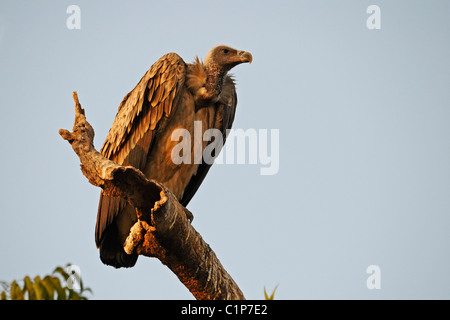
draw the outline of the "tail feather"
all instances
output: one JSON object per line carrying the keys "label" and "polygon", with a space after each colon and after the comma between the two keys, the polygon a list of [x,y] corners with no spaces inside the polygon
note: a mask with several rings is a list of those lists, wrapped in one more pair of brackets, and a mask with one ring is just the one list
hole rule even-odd
{"label": "tail feather", "polygon": [[100,259],[104,264],[114,266],[115,268],[126,267],[131,267],[135,265],[138,255],[134,253],[129,255],[123,250],[123,244],[132,226],[137,218],[134,209],[129,206],[124,199],[104,195],[102,191],[100,198],[97,219],[95,238],[96,244],[100,251]]}
{"label": "tail feather", "polygon": [[113,223],[105,231],[99,246],[100,250],[100,259],[104,264],[112,266],[116,268],[127,267],[125,268],[133,267],[137,260],[138,256],[136,253],[128,254],[124,251],[122,242],[118,234],[117,229]]}

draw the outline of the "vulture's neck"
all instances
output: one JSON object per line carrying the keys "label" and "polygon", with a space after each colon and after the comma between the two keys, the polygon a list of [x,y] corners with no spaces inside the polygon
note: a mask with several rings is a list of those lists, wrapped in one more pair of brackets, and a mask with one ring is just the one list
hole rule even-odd
{"label": "vulture's neck", "polygon": [[225,78],[227,74],[227,70],[221,67],[214,64],[206,64],[205,67],[206,79],[204,87],[205,87],[207,95],[211,97],[211,98],[216,97],[218,98],[223,88]]}
{"label": "vulture's neck", "polygon": [[218,101],[223,88],[227,72],[228,71],[216,64],[210,63],[202,63],[197,57],[195,62],[190,65],[187,75],[187,85],[194,96],[196,108],[199,108],[210,105]]}

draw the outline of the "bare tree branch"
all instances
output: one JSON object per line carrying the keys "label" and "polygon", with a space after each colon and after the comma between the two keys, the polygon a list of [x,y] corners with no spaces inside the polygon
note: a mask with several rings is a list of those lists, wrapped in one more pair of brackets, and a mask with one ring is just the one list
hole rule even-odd
{"label": "bare tree branch", "polygon": [[197,299],[209,299],[213,300],[230,299],[245,299],[243,294],[237,285],[224,268],[210,247],[193,227],[188,219],[192,214],[180,204],[171,191],[161,184],[155,181],[147,179],[142,172],[130,166],[121,166],[105,158],[93,146],[94,131],[92,127],[86,120],[84,111],[81,107],[76,92],[74,92],[75,110],[75,121],[72,133],[61,128],[58,133],[72,145],[73,149],[80,159],[82,172],[88,179],[90,183],[101,188],[108,194],[126,199],[136,210],[138,220],[132,228],[124,246],[125,251],[130,254],[134,251],[141,255],[157,258],[175,273],[180,280]]}

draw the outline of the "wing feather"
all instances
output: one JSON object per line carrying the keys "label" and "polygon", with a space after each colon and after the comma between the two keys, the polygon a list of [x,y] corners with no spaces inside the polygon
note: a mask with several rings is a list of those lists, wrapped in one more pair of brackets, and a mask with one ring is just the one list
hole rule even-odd
{"label": "wing feather", "polygon": [[157,89],[154,93],[152,97],[151,104],[152,108],[153,108],[160,103],[163,96],[164,91],[164,87],[161,83],[161,85],[159,85]]}
{"label": "wing feather", "polygon": [[[222,132],[225,144],[226,134],[226,130],[231,128],[234,118],[237,102],[237,98],[234,81],[231,77],[227,76],[219,101],[216,104],[216,111],[214,128],[218,129]],[[180,202],[183,206],[187,206],[190,201],[200,186],[209,170],[212,166],[202,161],[197,170],[196,174],[192,176],[183,194],[183,196]]]}
{"label": "wing feather", "polygon": [[[155,135],[155,131],[163,118],[170,118],[173,104],[181,94],[185,79],[186,71],[186,64],[176,53],[169,53],[160,58],[147,72],[132,91],[125,96],[120,105],[114,122],[101,149],[101,154],[121,165],[131,165],[140,170],[144,169],[147,157]],[[117,214],[122,210],[126,203],[123,199],[107,196],[102,193],[100,197],[95,237],[97,246],[99,246],[104,232],[113,221]]]}
{"label": "wing feather", "polygon": [[166,99],[164,103],[164,111],[166,115],[169,114],[170,114],[170,110],[169,107],[171,103],[171,100],[170,99]]}

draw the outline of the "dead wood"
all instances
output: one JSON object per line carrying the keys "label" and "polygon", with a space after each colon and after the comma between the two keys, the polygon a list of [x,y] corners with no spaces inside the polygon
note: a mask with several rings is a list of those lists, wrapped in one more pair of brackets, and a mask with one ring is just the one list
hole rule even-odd
{"label": "dead wood", "polygon": [[147,179],[142,172],[130,166],[121,166],[102,156],[95,148],[93,143],[94,135],[94,129],[86,120],[84,109],[81,108],[76,92],[74,92],[75,110],[75,120],[73,132],[61,129],[59,131],[60,135],[71,144],[73,149],[80,159],[82,172],[88,179],[90,183],[101,188],[108,194],[126,199],[136,210],[138,220],[132,228],[123,248],[128,253],[136,252],[140,255],[157,258],[178,276],[180,280],[197,299],[219,300],[230,299],[245,299],[243,294],[237,285],[221,264],[214,252],[190,223],[191,213],[181,205],[171,191],[156,181]]}

